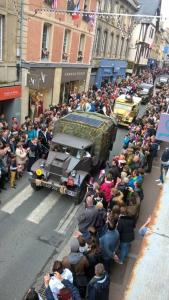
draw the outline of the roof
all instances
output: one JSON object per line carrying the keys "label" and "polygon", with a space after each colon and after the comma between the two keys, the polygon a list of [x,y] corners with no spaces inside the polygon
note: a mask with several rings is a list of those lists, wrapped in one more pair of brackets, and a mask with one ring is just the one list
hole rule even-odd
{"label": "roof", "polygon": [[77,113],[73,113],[66,115],[64,118],[64,120],[70,120],[76,122],[81,123],[92,126],[93,127],[101,127],[99,126],[103,124],[103,121],[101,120],[96,119],[88,116],[76,114]]}
{"label": "roof", "polygon": [[63,133],[59,133],[55,135],[52,140],[54,142],[61,145],[66,146],[73,148],[80,149],[84,149],[90,147],[93,143],[90,141],[86,139],[81,138],[71,135]]}
{"label": "roof", "polygon": [[169,269],[169,228],[168,224],[169,208],[168,193],[169,195],[169,171],[165,180],[164,186],[154,212],[154,216],[153,218],[154,224],[151,228],[151,231],[144,238],[140,255],[138,259],[132,272],[129,286],[127,288],[124,300],[141,300],[145,299],[154,300],[165,300],[169,299],[169,291],[168,287]]}
{"label": "roof", "polygon": [[126,96],[128,95],[123,94],[125,95],[121,95],[116,99],[116,103],[117,102],[123,103],[127,105],[132,106],[135,104],[139,104],[141,102],[141,98],[136,96],[134,96],[132,97],[132,101],[127,101]]}
{"label": "roof", "polygon": [[137,10],[137,14],[142,15],[154,15],[155,17],[158,8],[160,8],[161,2],[161,0],[141,0],[139,1],[140,3],[140,7],[138,11]]}

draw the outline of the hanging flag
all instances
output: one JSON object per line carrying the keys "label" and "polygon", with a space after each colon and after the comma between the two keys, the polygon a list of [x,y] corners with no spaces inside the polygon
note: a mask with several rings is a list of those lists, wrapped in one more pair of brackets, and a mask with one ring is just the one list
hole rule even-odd
{"label": "hanging flag", "polygon": [[74,12],[72,14],[72,20],[74,20],[74,21],[79,19],[80,17],[80,12],[79,14],[80,10],[80,0],[78,0],[76,6],[75,4]]}
{"label": "hanging flag", "polygon": [[52,9],[57,9],[57,3],[58,5],[57,0],[53,0],[52,3]]}

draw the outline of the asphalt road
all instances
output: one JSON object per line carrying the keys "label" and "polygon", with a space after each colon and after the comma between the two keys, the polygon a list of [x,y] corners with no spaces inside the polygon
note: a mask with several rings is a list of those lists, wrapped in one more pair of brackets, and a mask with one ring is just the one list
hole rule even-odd
{"label": "asphalt road", "polygon": [[[78,207],[74,208],[73,200],[53,192],[43,189],[37,192],[33,191],[28,181],[27,174],[18,182],[16,190],[9,189],[0,194],[1,199],[0,210],[0,295],[0,300],[21,300],[38,275],[53,255],[60,251],[60,247],[65,238],[65,233],[69,232],[72,219],[74,219]],[[118,154],[121,148],[124,135],[127,133],[127,129],[119,127],[112,154]],[[142,114],[146,106],[141,106],[140,113]]]}

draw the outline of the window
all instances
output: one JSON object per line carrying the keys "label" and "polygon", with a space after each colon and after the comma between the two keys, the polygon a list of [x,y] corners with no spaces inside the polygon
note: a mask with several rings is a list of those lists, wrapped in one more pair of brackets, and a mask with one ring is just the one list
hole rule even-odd
{"label": "window", "polygon": [[106,54],[107,42],[107,38],[108,34],[106,30],[103,34],[102,46],[101,47],[101,53],[102,51],[105,56]]}
{"label": "window", "polygon": [[87,10],[85,11],[89,11],[89,0],[84,0],[84,11]]}
{"label": "window", "polygon": [[111,33],[111,37],[110,46],[110,55],[111,57],[113,53],[114,43],[114,33]]}
{"label": "window", "polygon": [[124,37],[122,37],[121,40],[121,48],[120,53],[120,57],[121,59],[123,55],[124,43]]}
{"label": "window", "polygon": [[2,58],[3,46],[3,17],[4,16],[0,15],[0,59],[2,62]]}
{"label": "window", "polygon": [[85,35],[83,34],[81,34],[80,39],[79,45],[78,58],[78,62],[81,62],[83,59],[83,53],[85,41]]}
{"label": "window", "polygon": [[154,29],[152,28],[151,27],[149,37],[152,38],[153,38],[154,33]]}
{"label": "window", "polygon": [[63,48],[62,59],[63,61],[67,61],[68,59],[68,55],[70,43],[70,37],[71,31],[66,29],[65,32],[63,44]]}
{"label": "window", "polygon": [[116,44],[115,57],[117,57],[119,45],[119,36],[117,36],[116,39]]}
{"label": "window", "polygon": [[107,5],[107,12],[111,12],[112,8],[112,1],[110,0],[108,0]]}
{"label": "window", "polygon": [[50,35],[51,25],[46,23],[44,23],[43,31],[42,42],[42,51],[41,58],[43,59],[47,59],[49,58],[49,54],[50,40]]}
{"label": "window", "polygon": [[98,56],[100,52],[100,43],[101,31],[99,27],[96,32],[96,35],[94,48],[95,50],[94,51],[96,54]]}

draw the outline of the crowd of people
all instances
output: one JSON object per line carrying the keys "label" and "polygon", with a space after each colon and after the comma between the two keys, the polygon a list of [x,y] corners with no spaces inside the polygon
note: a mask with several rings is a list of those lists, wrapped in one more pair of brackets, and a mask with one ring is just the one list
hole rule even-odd
{"label": "crowd of people", "polygon": [[[155,136],[161,113],[167,111],[168,107],[167,97],[168,89],[164,87],[150,99],[143,117],[137,118],[131,126],[123,141],[123,147],[118,156],[112,157],[112,162],[107,164],[106,168],[101,171],[97,180],[91,178],[85,202],[85,207],[77,217],[79,231],[72,241],[70,247],[70,254],[62,260],[54,262],[52,273],[45,276],[44,281],[46,289],[46,300],[58,299],[72,300],[86,299],[90,300],[103,299],[108,300],[110,279],[109,278],[112,261],[119,264],[124,264],[134,238],[135,227],[139,213],[141,203],[144,199],[143,183],[145,174],[150,173],[160,145]],[[136,94],[137,87],[141,82],[153,83],[156,74],[162,72],[158,70],[155,72],[145,71],[139,76],[134,76],[112,83],[106,83],[99,89],[95,86],[86,93],[71,92],[65,104],[51,107],[32,119],[28,116],[25,117],[25,122],[21,125],[15,116],[8,123],[5,114],[0,114],[0,191],[9,188],[16,188],[16,183],[26,170],[31,174],[31,167],[38,158],[46,158],[53,135],[54,124],[57,119],[75,110],[101,113],[111,117],[113,113],[112,108],[117,97],[122,93]],[[164,182],[163,173],[169,166],[169,150],[165,149],[162,159],[160,179],[159,185]],[[26,300],[41,299],[37,292],[31,289],[26,296]]]}
{"label": "crowd of people", "polygon": [[39,158],[46,158],[52,138],[52,133],[54,124],[57,119],[75,110],[80,110],[90,112],[98,112],[110,116],[113,114],[112,109],[115,99],[122,93],[123,93],[129,89],[129,93],[135,93],[138,85],[142,82],[153,82],[153,76],[151,72],[146,71],[140,76],[135,76],[112,83],[105,84],[99,89],[95,86],[86,93],[71,92],[65,104],[53,106],[43,112],[41,111],[35,115],[33,119],[27,115],[25,118],[25,122],[21,125],[15,116],[7,122],[6,116],[3,112],[0,116],[0,191],[7,188],[9,183],[10,188],[16,188],[16,182],[23,174],[24,170],[27,170],[30,174],[33,163]]}
{"label": "crowd of people", "polygon": [[[46,296],[46,300],[75,300],[86,299],[90,300],[103,299],[108,300],[109,296],[110,272],[112,262],[123,265],[126,260],[135,237],[135,228],[138,217],[141,204],[144,199],[143,182],[145,176],[152,171],[153,161],[157,156],[161,144],[156,139],[156,132],[159,122],[161,113],[167,111],[168,107],[168,98],[167,100],[168,87],[164,87],[153,96],[149,101],[144,116],[136,119],[134,123],[130,126],[129,131],[124,138],[121,152],[118,156],[113,156],[111,164],[107,163],[106,168],[100,171],[98,178],[91,178],[88,186],[88,190],[85,201],[85,205],[77,217],[78,229],[70,244],[70,253],[60,261],[55,261],[53,265],[52,272],[44,277],[44,281]],[[87,111],[96,111],[104,114],[110,116],[112,112],[112,106],[117,96],[130,85],[130,92],[135,93],[137,86],[141,82],[154,82],[153,74],[145,71],[140,78],[133,76],[117,84],[107,83],[100,89],[94,87],[87,93],[81,94],[71,93],[67,104],[60,107],[52,107],[41,116],[32,121],[27,117],[24,124],[18,129],[16,119],[13,123],[15,131],[21,131],[22,134],[15,134],[21,138],[15,145],[15,138],[8,139],[9,127],[2,131],[2,141],[6,135],[6,144],[2,142],[5,155],[12,152],[10,163],[10,172],[17,172],[12,170],[11,166],[18,168],[18,148],[25,153],[22,164],[21,175],[26,163],[29,173],[32,163],[40,156],[46,156],[52,137],[52,130],[54,122],[60,117],[76,109]],[[159,184],[163,183],[163,169],[169,166],[169,151],[166,149],[163,154],[161,172]],[[35,290],[30,289],[26,296],[26,300],[36,300],[41,298]],[[141,235],[147,231],[146,225],[151,221],[149,218],[141,230]],[[37,148],[35,156],[29,154],[35,152],[33,146]],[[1,124],[6,120],[0,120]]]}

